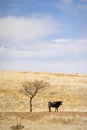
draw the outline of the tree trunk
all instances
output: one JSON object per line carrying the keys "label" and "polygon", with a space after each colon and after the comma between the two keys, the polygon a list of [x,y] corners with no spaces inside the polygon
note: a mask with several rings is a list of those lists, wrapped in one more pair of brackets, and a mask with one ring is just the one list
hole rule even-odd
{"label": "tree trunk", "polygon": [[33,97],[30,97],[30,112],[32,112],[32,101]]}

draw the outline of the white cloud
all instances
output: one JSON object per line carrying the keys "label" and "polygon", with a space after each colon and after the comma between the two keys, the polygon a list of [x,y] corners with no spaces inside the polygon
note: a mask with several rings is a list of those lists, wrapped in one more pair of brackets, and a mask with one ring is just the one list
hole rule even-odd
{"label": "white cloud", "polygon": [[66,54],[72,53],[73,55],[73,53],[76,54],[84,52],[87,52],[87,39],[55,39],[54,41],[57,45],[58,43],[60,48],[58,49],[61,50],[63,49],[63,52]]}
{"label": "white cloud", "polygon": [[26,71],[34,71],[49,72],[64,73],[78,73],[87,74],[87,61],[82,61],[84,60],[80,61],[70,61],[72,62],[68,61],[63,60],[65,61],[58,61],[58,60],[55,62],[51,61],[35,60],[30,60],[32,59],[28,60],[22,61],[24,60],[11,61],[7,62],[7,60],[5,63],[3,62],[0,63],[0,69],[5,70],[11,70]]}
{"label": "white cloud", "polygon": [[69,41],[69,43],[73,40],[71,39],[54,39],[53,41],[57,43],[68,43]]}
{"label": "white cloud", "polygon": [[5,54],[9,56],[9,57],[18,58],[50,58],[63,56],[67,56],[71,55],[75,56],[76,55],[83,54],[87,53],[87,39],[55,39],[51,41],[46,42],[48,41],[39,41],[32,44],[29,44],[26,48],[22,49],[18,49],[14,48],[13,49],[9,48],[7,49],[3,47],[0,48],[0,52],[1,54]]}
{"label": "white cloud", "polygon": [[[3,60],[1,60],[0,65],[0,69],[16,70],[41,71],[57,72],[66,73],[87,73],[87,68],[86,70],[87,63],[86,59],[87,51],[87,39],[53,39],[55,40],[47,41],[39,41],[28,46],[28,49],[20,49],[12,48],[14,49],[9,48],[5,48],[5,47],[0,48],[0,56],[1,56]],[[85,55],[85,57],[80,58],[81,55]],[[73,56],[73,60],[72,58]],[[65,57],[67,58],[64,58]]]}
{"label": "white cloud", "polygon": [[[56,33],[58,27],[55,22],[51,17],[47,17],[36,16],[28,18],[24,18],[10,17],[0,18],[0,55],[1,59],[0,64],[0,69],[5,69],[22,70],[41,71],[61,72],[65,72],[67,73],[69,72],[86,73],[87,71],[85,68],[86,68],[87,64],[86,60],[83,59],[85,58],[75,61],[77,60],[70,60],[70,58],[74,58],[77,57],[78,59],[79,55],[82,55],[87,54],[87,39],[53,39],[49,41],[43,40],[41,39],[44,38],[46,36]],[[64,57],[67,57],[67,61],[65,61]]]}
{"label": "white cloud", "polygon": [[8,40],[9,40],[13,42],[14,41],[19,41],[34,40],[41,38],[44,38],[42,37],[50,35],[56,32],[57,31],[56,26],[56,24],[52,18],[48,16],[46,17],[36,16],[32,16],[34,17],[24,18],[12,17],[8,17],[0,18],[0,39],[5,40],[3,41]]}

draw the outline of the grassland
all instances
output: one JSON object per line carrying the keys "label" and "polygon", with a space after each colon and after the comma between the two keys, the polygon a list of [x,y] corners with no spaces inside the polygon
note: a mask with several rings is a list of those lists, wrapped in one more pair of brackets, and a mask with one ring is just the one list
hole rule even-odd
{"label": "grassland", "polygon": [[[25,125],[25,126],[24,130],[42,130],[46,129],[51,130],[86,130],[87,128],[87,79],[87,75],[75,74],[65,74],[47,73],[27,72],[6,71],[0,71],[0,130],[9,130],[11,125],[16,124],[18,123],[16,122],[20,122]],[[33,113],[29,113],[29,97],[28,97],[20,92],[22,88],[22,83],[27,80],[30,81],[38,80],[42,80],[49,83],[51,85],[48,87],[46,87],[39,91],[33,100]],[[63,105],[59,108],[59,112],[54,112],[53,113],[54,109],[52,109],[52,113],[48,112],[48,108],[47,105],[48,101],[56,101],[59,100],[63,101]]]}
{"label": "grassland", "polygon": [[35,112],[31,113],[25,112],[7,112],[3,113],[0,113],[0,130],[10,130],[11,126],[15,125],[19,123],[22,123],[20,124],[24,125],[24,130],[46,130],[44,129],[51,130],[87,130],[87,112],[58,112],[57,113],[53,112],[49,113],[51,112]]}

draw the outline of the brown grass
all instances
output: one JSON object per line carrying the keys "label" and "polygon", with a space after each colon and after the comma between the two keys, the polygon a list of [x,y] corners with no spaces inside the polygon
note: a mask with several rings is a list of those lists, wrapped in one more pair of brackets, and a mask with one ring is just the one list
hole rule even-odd
{"label": "brown grass", "polygon": [[[24,130],[46,130],[44,129],[53,130],[86,130],[87,128],[87,75],[75,74],[64,74],[48,73],[30,72],[26,72],[6,71],[0,71],[0,130],[10,130],[11,125],[15,125],[18,123],[25,125],[25,126]],[[20,90],[22,87],[22,83],[27,80],[30,81],[38,80],[42,80],[47,82],[50,83],[50,87],[45,87],[44,89],[40,90],[33,100],[33,113],[29,113],[29,97],[26,96],[21,93]],[[56,100],[61,100],[63,101],[63,105],[59,107],[59,112],[57,113],[53,112],[54,110],[53,108],[51,113],[48,112],[48,101],[58,101]]]}
{"label": "brown grass", "polygon": [[[30,81],[39,80],[43,80],[50,83],[50,87],[46,87],[40,91],[39,92],[33,100],[33,111],[48,111],[47,104],[48,101],[62,100],[63,101],[63,105],[61,106],[59,110],[62,111],[80,111],[84,112],[87,111],[87,101],[86,103],[87,95],[87,77],[86,75],[74,74],[62,74],[46,73],[30,72],[26,72],[4,71],[0,71],[0,110],[1,112],[20,111],[29,111],[29,98],[21,93],[20,94],[20,90],[22,87],[22,83],[26,80]],[[39,104],[39,108],[38,106]]]}
{"label": "brown grass", "polygon": [[86,130],[87,128],[87,112],[59,112],[32,112],[34,113],[25,112],[27,113],[23,112],[7,112],[3,113],[0,113],[0,130],[5,130],[3,129],[9,130],[12,125],[17,125],[15,124],[22,123],[20,124],[24,125],[24,130],[36,130],[34,129],[42,130],[46,129],[51,130],[56,130],[60,129],[67,130],[65,129],[72,130],[84,130],[82,129]]}

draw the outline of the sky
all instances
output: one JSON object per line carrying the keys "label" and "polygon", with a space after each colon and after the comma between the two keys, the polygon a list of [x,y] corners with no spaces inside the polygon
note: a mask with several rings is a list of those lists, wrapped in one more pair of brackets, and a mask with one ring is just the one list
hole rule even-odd
{"label": "sky", "polygon": [[87,0],[0,0],[0,70],[6,70],[25,71],[42,72],[63,73],[76,73],[87,74]]}

